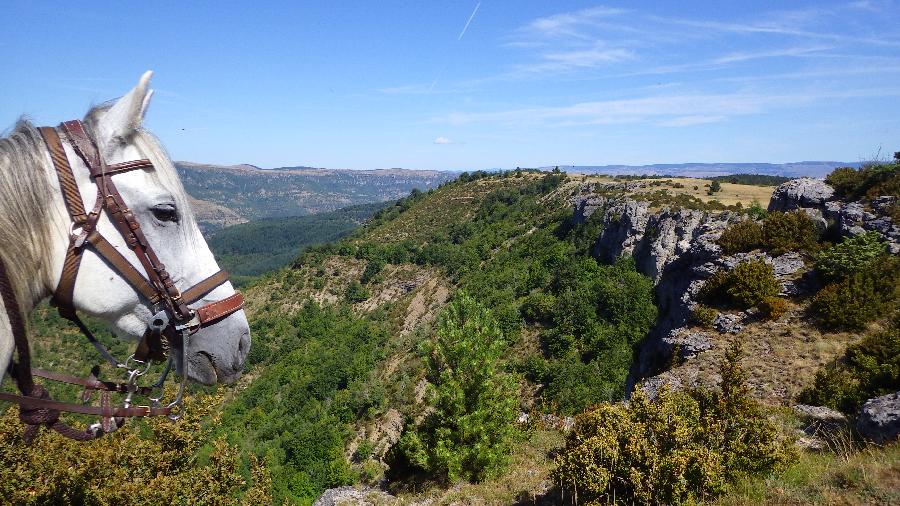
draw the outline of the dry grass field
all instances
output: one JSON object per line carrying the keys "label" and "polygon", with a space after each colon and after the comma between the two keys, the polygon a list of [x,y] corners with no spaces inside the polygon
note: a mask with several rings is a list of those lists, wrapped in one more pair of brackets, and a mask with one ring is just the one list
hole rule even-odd
{"label": "dry grass field", "polygon": [[615,184],[627,186],[626,195],[633,196],[649,192],[664,191],[672,196],[685,195],[697,198],[705,202],[715,200],[727,206],[739,203],[746,207],[756,201],[766,207],[775,188],[774,186],[763,186],[727,183],[721,183],[721,190],[713,195],[708,195],[708,191],[711,181],[697,178],[652,178],[628,181],[628,185],[623,185],[626,181],[607,176],[589,176],[571,175],[570,180],[574,183]]}

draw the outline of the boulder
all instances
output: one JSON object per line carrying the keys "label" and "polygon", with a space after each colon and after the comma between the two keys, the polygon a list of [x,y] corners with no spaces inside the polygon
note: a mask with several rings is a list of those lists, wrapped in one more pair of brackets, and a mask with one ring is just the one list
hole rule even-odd
{"label": "boulder", "polygon": [[743,330],[742,317],[740,314],[729,314],[720,312],[716,317],[712,325],[721,333],[738,333]]}
{"label": "boulder", "polygon": [[805,263],[801,254],[797,252],[789,252],[766,261],[772,265],[775,275],[779,277],[792,275],[805,267]]}
{"label": "boulder", "polygon": [[377,506],[398,504],[398,498],[383,491],[369,487],[356,488],[351,486],[345,486],[341,487],[328,489],[313,503],[313,506]]}
{"label": "boulder", "polygon": [[803,431],[806,434],[812,436],[824,433],[831,434],[842,430],[848,428],[848,419],[844,414],[826,407],[799,404],[792,407],[794,412],[804,424]]}
{"label": "boulder", "polygon": [[774,192],[769,203],[768,210],[786,212],[804,208],[819,208],[826,202],[832,199],[834,195],[834,189],[822,180],[805,177],[788,181],[778,186]]}
{"label": "boulder", "polygon": [[900,391],[868,400],[863,406],[856,422],[856,430],[866,439],[881,444],[897,439],[900,434]]}
{"label": "boulder", "polygon": [[688,359],[712,348],[712,342],[709,335],[705,332],[693,331],[693,332],[683,328],[673,330],[662,340],[669,345],[673,351],[678,350],[680,359]]}

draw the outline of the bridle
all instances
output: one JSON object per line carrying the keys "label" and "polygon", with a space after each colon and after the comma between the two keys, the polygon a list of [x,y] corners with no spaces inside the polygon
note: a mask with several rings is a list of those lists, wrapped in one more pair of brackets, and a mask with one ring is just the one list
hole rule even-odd
{"label": "bridle", "polygon": [[[31,368],[25,324],[4,264],[0,258],[0,290],[13,333],[19,362],[10,365],[10,371],[22,395],[0,392],[0,399],[20,404],[20,421],[26,424],[25,441],[30,442],[43,424],[70,438],[80,440],[93,439],[122,425],[126,417],[166,416],[175,420],[181,411],[187,364],[187,349],[190,336],[200,329],[214,324],[243,308],[243,298],[239,291],[226,298],[197,308],[189,307],[228,280],[227,272],[219,271],[181,293],[146,238],[132,211],[127,206],[113,181],[113,176],[137,169],[152,169],[153,165],[148,158],[107,165],[97,145],[79,120],[63,122],[59,128],[43,127],[39,129],[51,156],[71,223],[70,238],[59,282],[51,302],[56,305],[61,316],[75,323],[100,354],[114,367],[125,371],[126,382],[120,383],[99,380],[99,367],[94,368],[90,377],[82,378]],[[116,359],[94,336],[78,316],[73,303],[75,283],[84,251],[89,247],[120,275],[145,301],[154,313],[134,353],[123,362]],[[90,212],[86,210],[60,136],[65,137],[74,151],[84,162],[97,189],[97,198]],[[33,376],[84,386],[81,404],[53,401],[44,387],[33,382]],[[135,268],[98,230],[97,225],[104,210],[129,248],[137,257],[144,273]],[[167,404],[162,403],[162,389],[175,360],[169,349],[181,349],[183,371],[175,399]],[[78,431],[59,421],[59,412],[72,412],[101,416],[101,421],[90,426],[87,431]],[[161,361],[167,358],[167,362],[157,382],[150,386],[139,386],[136,381],[148,372],[153,361]],[[121,393],[126,396],[121,407],[111,407],[109,393]],[[100,406],[86,405],[95,390],[101,392]],[[151,402],[146,405],[133,405],[135,396],[144,396]]]}

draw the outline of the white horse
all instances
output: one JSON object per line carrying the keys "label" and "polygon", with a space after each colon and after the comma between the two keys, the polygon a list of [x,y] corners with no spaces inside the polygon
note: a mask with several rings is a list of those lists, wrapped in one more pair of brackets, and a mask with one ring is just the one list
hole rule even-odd
{"label": "white horse", "polygon": [[[155,168],[127,172],[115,175],[115,185],[135,216],[148,240],[177,286],[182,291],[220,270],[200,232],[173,164],[156,138],[141,127],[152,93],[148,86],[152,73],[148,72],[141,77],[137,86],[119,100],[90,109],[83,122],[93,134],[101,154],[108,164],[148,158]],[[22,313],[28,315],[38,302],[53,294],[59,282],[72,227],[51,157],[39,131],[26,120],[20,120],[9,135],[0,139],[0,257],[5,264]],[[119,338],[136,341],[142,337],[152,316],[151,308],[125,280],[91,249],[86,248],[75,284],[73,301],[76,309],[104,321]],[[249,324],[241,309],[212,326],[200,330],[191,337],[187,353],[187,378],[206,384],[234,382],[240,375],[250,346]],[[90,211],[97,197],[97,188],[89,176],[89,169],[68,143],[63,143],[85,206]],[[139,272],[144,272],[137,257],[128,247],[105,212],[97,228]],[[6,310],[0,310],[0,371],[5,371],[12,357],[14,344]],[[231,283],[225,282],[194,305],[227,298],[235,293]]]}

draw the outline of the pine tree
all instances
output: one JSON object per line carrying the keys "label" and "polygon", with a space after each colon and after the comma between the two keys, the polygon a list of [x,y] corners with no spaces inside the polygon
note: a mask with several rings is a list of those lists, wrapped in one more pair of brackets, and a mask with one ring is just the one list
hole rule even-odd
{"label": "pine tree", "polygon": [[516,429],[514,423],[518,405],[516,383],[513,377],[501,369],[500,359],[507,346],[500,328],[490,311],[466,294],[461,294],[442,312],[437,325],[437,339],[428,356],[429,380],[433,386],[431,402],[434,410],[417,430],[407,432],[400,441],[401,449],[412,464],[431,474],[451,481],[459,479],[478,481],[495,474],[504,467]]}

